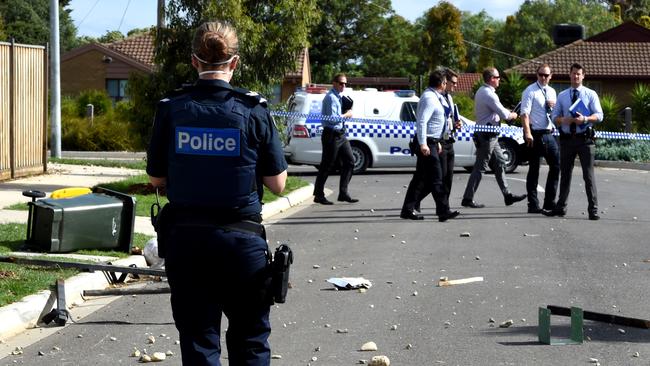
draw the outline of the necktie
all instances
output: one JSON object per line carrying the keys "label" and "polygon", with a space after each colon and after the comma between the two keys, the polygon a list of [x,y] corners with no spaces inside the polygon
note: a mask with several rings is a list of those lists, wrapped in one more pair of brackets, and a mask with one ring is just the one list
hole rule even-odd
{"label": "necktie", "polygon": [[[573,104],[578,98],[578,90],[576,89],[572,89],[571,103]],[[577,134],[576,133],[576,126],[575,122],[572,122],[570,126],[570,133],[573,135]]]}

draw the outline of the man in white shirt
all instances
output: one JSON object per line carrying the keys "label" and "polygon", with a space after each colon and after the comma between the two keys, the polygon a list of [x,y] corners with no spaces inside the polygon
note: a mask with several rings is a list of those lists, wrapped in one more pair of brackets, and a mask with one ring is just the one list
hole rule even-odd
{"label": "man in white shirt", "polygon": [[545,188],[543,209],[552,210],[555,206],[555,199],[558,187],[560,171],[560,156],[558,143],[553,133],[555,129],[551,119],[551,115],[557,99],[556,92],[549,84],[552,76],[550,65],[542,63],[537,70],[537,81],[528,86],[522,94],[521,111],[522,124],[529,155],[529,167],[526,179],[526,184],[528,199],[528,213],[542,213],[537,195],[537,188],[539,177],[540,161],[543,156],[549,168]]}

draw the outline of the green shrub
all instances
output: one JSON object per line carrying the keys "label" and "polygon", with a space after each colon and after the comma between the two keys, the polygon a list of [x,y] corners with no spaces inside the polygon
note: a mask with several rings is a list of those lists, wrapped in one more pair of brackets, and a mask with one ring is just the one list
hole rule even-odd
{"label": "green shrub", "polygon": [[505,78],[502,77],[500,84],[496,91],[502,105],[509,109],[513,109],[518,104],[521,99],[523,92],[529,83],[527,80],[522,77],[520,73],[516,72],[512,72],[505,75]]}
{"label": "green shrub", "polygon": [[615,96],[610,94],[603,94],[600,99],[601,105],[603,112],[604,117],[602,123],[597,126],[597,130],[608,131],[623,131],[622,121],[619,115],[620,110],[620,106],[616,100]]}
{"label": "green shrub", "polygon": [[127,150],[132,151],[137,147],[137,137],[132,139],[131,127],[128,122],[115,120],[109,116],[99,116],[94,119],[92,125],[87,118],[67,118],[63,119],[62,128],[62,146],[64,150],[87,151],[123,151]]}
{"label": "green shrub", "polygon": [[94,107],[94,115],[98,116],[106,114],[112,110],[112,100],[105,91],[95,90],[88,90],[81,93],[77,98],[77,117],[86,117],[86,109],[88,104],[92,104]]}
{"label": "green shrub", "polygon": [[599,160],[621,161],[642,162],[646,162],[650,161],[650,142],[646,141],[626,140],[604,139],[597,141],[596,150],[596,159]]}
{"label": "green shrub", "polygon": [[633,123],[635,131],[643,133],[650,133],[650,86],[647,84],[637,83],[631,93],[633,99],[632,112]]}
{"label": "green shrub", "polygon": [[474,102],[468,95],[464,94],[454,94],[453,99],[454,103],[458,105],[459,113],[463,116],[471,120],[475,120],[474,106]]}

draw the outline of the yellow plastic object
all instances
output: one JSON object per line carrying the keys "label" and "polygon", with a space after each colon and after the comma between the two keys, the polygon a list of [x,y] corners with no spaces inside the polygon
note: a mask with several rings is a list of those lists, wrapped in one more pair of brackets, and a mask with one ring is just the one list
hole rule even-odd
{"label": "yellow plastic object", "polygon": [[57,190],[52,192],[51,198],[56,199],[66,198],[70,198],[86,194],[92,193],[91,189],[86,187],[73,187],[67,188]]}

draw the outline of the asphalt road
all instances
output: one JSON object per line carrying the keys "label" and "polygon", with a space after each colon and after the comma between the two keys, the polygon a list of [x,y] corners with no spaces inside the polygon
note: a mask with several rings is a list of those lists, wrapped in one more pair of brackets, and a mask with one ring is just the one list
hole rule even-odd
{"label": "asphalt road", "polygon": [[[442,224],[436,221],[431,197],[422,204],[426,220],[417,222],[399,219],[399,212],[410,176],[410,171],[375,171],[352,178],[351,194],[361,200],[358,204],[302,205],[273,219],[267,228],[272,248],[284,240],[292,246],[295,256],[288,302],[272,309],[272,353],[283,357],[272,361],[272,365],[354,365],[375,355],[387,355],[393,365],[588,365],[593,357],[603,365],[650,365],[650,331],[596,322],[585,321],[585,344],[570,346],[550,346],[537,343],[537,308],[551,304],[638,318],[649,318],[650,232],[650,172],[599,168],[596,172],[602,220],[587,221],[586,202],[580,170],[576,169],[566,218],[552,218],[527,214],[525,201],[506,208],[492,175],[485,176],[475,198],[488,207],[481,209],[463,209],[459,218]],[[152,352],[170,350],[176,354],[162,363],[166,365],[180,365],[180,357],[168,302],[169,295],[124,296],[87,317],[25,348],[23,355],[1,358],[0,365],[135,365],[137,359],[129,357],[134,347]],[[331,277],[362,277],[373,282],[368,291],[336,291],[325,281]],[[448,287],[435,286],[442,275],[454,280],[482,275],[485,281]],[[451,201],[457,207],[469,174],[457,170]],[[569,318],[552,316],[552,336],[568,336]],[[523,194],[526,166],[508,176],[513,192]],[[360,352],[361,345],[372,340],[379,346],[377,352]],[[313,182],[314,168],[295,169]],[[499,329],[499,323],[512,318],[514,325]],[[338,177],[331,177],[326,187],[337,187]],[[146,344],[148,334],[156,336],[155,344]],[[196,294],[197,301],[210,294]],[[228,365],[224,346],[224,364]]]}

